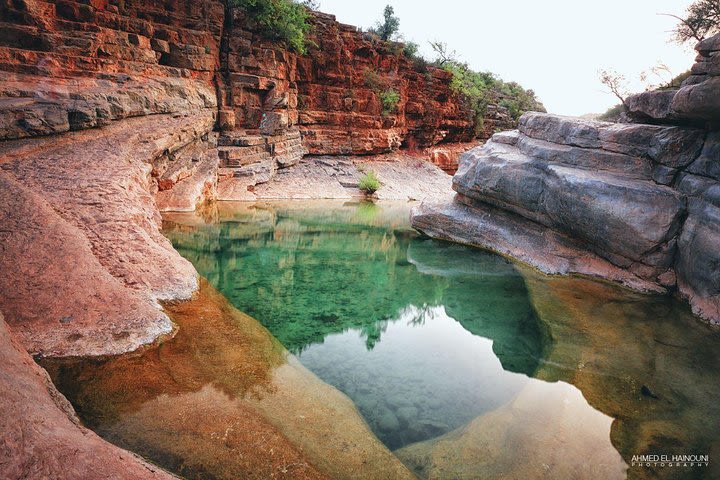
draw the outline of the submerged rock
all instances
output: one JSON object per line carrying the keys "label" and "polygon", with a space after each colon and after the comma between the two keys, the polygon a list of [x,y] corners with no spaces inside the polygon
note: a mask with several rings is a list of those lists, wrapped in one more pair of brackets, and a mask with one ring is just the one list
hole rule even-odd
{"label": "submerged rock", "polygon": [[548,384],[536,381],[528,384],[510,403],[478,417],[465,426],[437,438],[405,447],[394,453],[422,479],[468,479],[481,478],[504,479],[526,478],[539,479],[625,479],[626,465],[609,440],[611,418],[588,407],[580,391],[569,385]]}
{"label": "submerged rock", "polygon": [[176,477],[134,455],[103,440],[80,423],[66,398],[55,389],[46,372],[33,361],[11,332],[0,313],[0,412],[0,454],[3,478],[37,480],[43,479],[72,480],[104,478],[116,478],[121,471],[124,478],[168,480]]}
{"label": "submerged rock", "polygon": [[633,464],[633,456],[652,451],[670,455],[691,451],[711,455],[720,448],[714,420],[720,413],[720,406],[714,400],[720,387],[716,381],[718,332],[694,319],[687,308],[671,298],[636,294],[609,284],[577,278],[542,275],[528,268],[518,267],[523,274],[540,328],[551,338],[524,387],[508,402],[453,431],[437,438],[407,446],[394,452],[421,478],[548,478],[574,478],[581,479],[614,478],[660,479],[714,478],[718,476],[718,465],[673,468]]}
{"label": "submerged rock", "polygon": [[120,356],[104,362],[86,361],[43,361],[57,385],[82,412],[84,421],[102,436],[153,461],[180,475],[226,479],[285,478],[289,479],[364,478],[369,479],[412,478],[412,474],[376,438],[362,419],[350,399],[309,372],[266,330],[254,319],[236,310],[223,296],[202,280],[199,292],[190,301],[169,305],[168,313],[181,329],[173,339],[135,355]]}

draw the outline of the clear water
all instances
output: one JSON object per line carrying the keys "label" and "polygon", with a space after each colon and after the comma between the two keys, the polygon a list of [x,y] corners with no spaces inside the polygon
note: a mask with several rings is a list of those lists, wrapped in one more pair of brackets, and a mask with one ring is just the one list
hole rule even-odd
{"label": "clear water", "polygon": [[418,237],[407,225],[407,206],[396,203],[388,218],[376,204],[336,204],[316,209],[253,209],[235,212],[228,220],[188,230],[167,224],[166,232],[176,248],[238,308],[256,318],[310,370],[351,397],[377,436],[391,449],[442,435],[513,399],[536,369],[551,339],[544,335],[530,304],[524,280],[509,261],[489,253]]}
{"label": "clear water", "polygon": [[[697,321],[684,306],[671,298],[640,295],[589,279],[545,277],[493,254],[420,237],[408,227],[409,205],[330,202],[281,202],[258,204],[222,204],[200,213],[167,215],[163,229],[178,251],[236,307],[256,319],[309,370],[350,397],[376,436],[421,478],[662,478],[720,478],[717,460],[720,449],[720,338],[717,331]],[[201,310],[178,320],[181,333],[166,344],[139,357],[47,367],[56,383],[72,402],[85,422],[105,437],[190,478],[233,478],[221,460],[206,461],[200,453],[203,440],[194,436],[193,445],[170,459],[158,434],[139,431],[138,422],[155,423],[146,405],[216,386],[232,398],[269,395],[245,384],[260,382],[286,360],[276,359],[277,350],[238,358],[233,350],[252,351],[253,345],[241,336],[251,324],[208,323]],[[631,465],[633,454],[710,454],[711,466],[672,469]],[[178,425],[161,424],[176,438],[190,430],[185,416]],[[193,458],[202,470],[187,470],[188,458]]]}

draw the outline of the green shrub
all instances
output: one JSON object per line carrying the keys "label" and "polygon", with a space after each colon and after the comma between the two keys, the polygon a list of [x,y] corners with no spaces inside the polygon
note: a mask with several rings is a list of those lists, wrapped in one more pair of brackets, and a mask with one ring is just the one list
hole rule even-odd
{"label": "green shrub", "polygon": [[365,85],[369,87],[378,97],[382,105],[381,116],[387,116],[396,110],[398,104],[401,98],[399,92],[392,87],[390,81],[369,68],[364,71],[364,77]]}
{"label": "green shrub", "polygon": [[420,57],[419,52],[419,46],[416,42],[409,41],[404,44],[403,50],[403,54],[410,59],[415,59]]}
{"label": "green shrub", "polygon": [[262,34],[271,39],[283,41],[291,48],[297,52],[303,54],[307,53],[308,44],[307,35],[311,31],[311,26],[308,22],[309,16],[308,10],[305,6],[290,0],[227,0],[230,6],[237,7],[245,11],[256,23]]}
{"label": "green shrub", "polygon": [[387,116],[395,111],[400,100],[400,94],[395,90],[391,88],[391,89],[386,90],[379,93],[379,97],[382,105],[382,115]]}
{"label": "green shrub", "polygon": [[371,194],[375,192],[380,188],[381,184],[374,171],[368,171],[360,180],[358,184],[358,188],[362,191],[366,192],[367,194]]}
{"label": "green shrub", "polygon": [[453,59],[445,59],[442,64],[442,68],[452,73],[451,88],[460,95],[466,105],[473,113],[477,133],[483,128],[483,120],[487,112],[488,105],[495,104],[506,108],[514,121],[519,120],[520,116],[527,111],[535,111],[546,112],[545,108],[537,98],[532,90],[526,90],[515,82],[505,82],[490,72],[477,72],[470,69],[468,65]]}

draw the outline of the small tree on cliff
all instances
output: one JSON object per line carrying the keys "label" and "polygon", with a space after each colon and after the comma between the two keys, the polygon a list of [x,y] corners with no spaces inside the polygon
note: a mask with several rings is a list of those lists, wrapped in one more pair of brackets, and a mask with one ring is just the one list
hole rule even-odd
{"label": "small tree on cliff", "polygon": [[674,40],[678,43],[682,44],[691,41],[699,42],[708,37],[715,34],[720,33],[720,0],[697,0],[688,7],[685,17],[681,17],[673,14],[663,14],[677,19],[679,22],[674,31]]}
{"label": "small tree on cliff", "polygon": [[437,41],[429,41],[430,46],[435,53],[436,54],[436,58],[433,63],[439,67],[443,67],[448,64],[459,63],[457,57],[457,52],[454,50],[450,50],[445,42]]}
{"label": "small tree on cliff", "polygon": [[625,77],[613,70],[602,70],[598,72],[600,82],[607,87],[614,96],[619,99],[624,108],[626,104],[626,98],[629,94]]}
{"label": "small tree on cliff", "polygon": [[392,6],[386,5],[383,15],[384,18],[382,22],[377,22],[375,27],[369,29],[371,33],[373,33],[382,39],[386,41],[394,39],[398,34],[400,22],[399,18],[394,15],[394,10]]}

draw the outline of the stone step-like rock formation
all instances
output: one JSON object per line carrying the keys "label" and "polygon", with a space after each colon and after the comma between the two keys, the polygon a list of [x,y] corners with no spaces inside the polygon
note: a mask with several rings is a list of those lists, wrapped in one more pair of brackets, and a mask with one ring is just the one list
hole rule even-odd
{"label": "stone step-like rock formation", "polygon": [[[517,131],[497,133],[489,142],[464,154],[452,184],[457,194],[452,201],[421,205],[413,214],[413,226],[430,235],[494,250],[520,259],[548,273],[575,273],[612,279],[635,289],[650,291],[679,291],[700,317],[720,323],[720,138],[717,129],[720,110],[713,107],[720,97],[720,90],[711,88],[716,77],[709,67],[720,50],[720,35],[698,44],[699,58],[689,82],[673,94],[667,110],[661,116],[656,108],[645,110],[645,118],[662,124],[616,124],[534,113],[524,114]],[[631,109],[650,104],[668,96],[667,92],[648,92],[630,100]]]}

